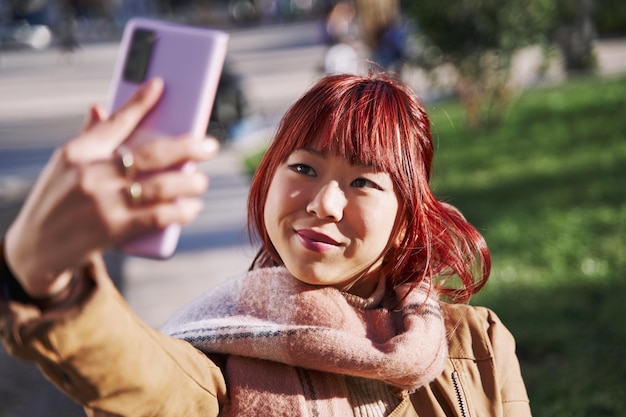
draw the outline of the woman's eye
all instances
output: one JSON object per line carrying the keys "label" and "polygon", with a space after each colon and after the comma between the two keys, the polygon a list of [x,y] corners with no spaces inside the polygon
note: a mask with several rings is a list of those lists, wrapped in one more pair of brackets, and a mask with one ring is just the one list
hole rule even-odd
{"label": "woman's eye", "polygon": [[381,189],[380,188],[376,183],[365,178],[358,178],[354,180],[353,179],[352,186],[353,186],[357,188],[374,187],[373,188]]}
{"label": "woman's eye", "polygon": [[305,164],[298,163],[292,164],[288,165],[288,167],[293,171],[297,173],[309,176],[315,176],[316,174],[313,168]]}

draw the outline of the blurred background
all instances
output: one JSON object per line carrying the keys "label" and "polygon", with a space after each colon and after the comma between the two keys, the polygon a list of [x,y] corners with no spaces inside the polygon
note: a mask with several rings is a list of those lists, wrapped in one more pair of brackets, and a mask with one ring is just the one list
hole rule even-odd
{"label": "blurred background", "polygon": [[[121,32],[129,17],[144,16],[225,30],[231,35],[228,57],[207,131],[222,141],[221,155],[201,167],[211,176],[211,188],[205,197],[207,205],[197,222],[184,229],[176,256],[164,262],[107,253],[108,270],[139,317],[156,327],[181,306],[225,278],[246,270],[256,250],[245,234],[245,204],[249,179],[284,110],[323,74],[341,72],[365,73],[375,67],[394,71],[415,89],[428,109],[437,148],[433,185],[436,195],[460,208],[484,235],[492,251],[493,267],[490,283],[472,302],[494,308],[517,338],[518,352],[535,416],[623,416],[626,394],[626,366],[621,356],[626,347],[625,304],[626,276],[626,3],[621,0],[510,0],[476,2],[453,0],[0,0],[0,232],[4,233],[54,148],[77,133],[89,103],[105,103]],[[83,416],[81,408],[55,391],[32,366],[13,360],[0,349],[0,417]]]}

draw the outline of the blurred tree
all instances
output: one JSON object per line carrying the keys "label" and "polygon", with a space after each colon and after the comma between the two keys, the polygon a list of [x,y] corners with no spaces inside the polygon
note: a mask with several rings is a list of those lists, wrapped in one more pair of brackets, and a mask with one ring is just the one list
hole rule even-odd
{"label": "blurred tree", "polygon": [[556,11],[552,39],[558,47],[563,58],[564,69],[569,74],[573,74],[593,72],[597,65],[593,43],[596,38],[596,31],[594,21],[594,0],[556,0]]}
{"label": "blurred tree", "polygon": [[422,58],[422,65],[431,66],[450,63],[458,73],[457,91],[465,109],[468,124],[475,129],[499,121],[504,114],[506,100],[509,95],[509,75],[513,54],[519,49],[530,44],[546,42],[545,35],[551,27],[555,14],[555,0],[403,0],[403,7],[417,23],[424,36],[433,46]]}
{"label": "blurred tree", "polygon": [[602,4],[595,8],[594,13],[594,20],[596,24],[596,28],[599,37],[622,37],[626,36],[626,1],[622,0],[602,0]]}

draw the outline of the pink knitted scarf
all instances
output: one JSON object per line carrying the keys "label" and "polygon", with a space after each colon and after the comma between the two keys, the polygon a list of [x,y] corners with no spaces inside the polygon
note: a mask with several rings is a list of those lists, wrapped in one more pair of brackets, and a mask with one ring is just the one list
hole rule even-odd
{"label": "pink knitted scarf", "polygon": [[[443,320],[436,294],[425,284],[407,294],[408,286],[397,287],[392,295],[384,295],[384,288],[379,288],[370,300],[358,299],[331,287],[312,286],[298,281],[283,268],[268,268],[257,270],[228,281],[202,296],[180,311],[164,326],[163,331],[175,337],[186,340],[204,352],[228,354],[224,370],[230,399],[220,416],[343,416],[353,414],[346,392],[345,375],[379,380],[403,390],[412,391],[430,382],[442,372],[447,349]],[[375,308],[366,308],[374,302]]]}

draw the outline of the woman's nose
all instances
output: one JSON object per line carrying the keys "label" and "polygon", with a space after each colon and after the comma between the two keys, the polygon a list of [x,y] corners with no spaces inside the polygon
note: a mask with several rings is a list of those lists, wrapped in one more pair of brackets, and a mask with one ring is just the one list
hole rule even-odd
{"label": "woman's nose", "polygon": [[313,196],[313,198],[307,206],[307,212],[320,218],[331,218],[335,221],[341,221],[345,207],[347,203],[345,194],[336,181],[332,181],[318,189]]}

